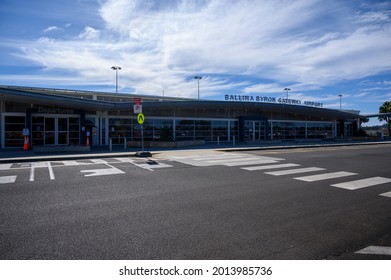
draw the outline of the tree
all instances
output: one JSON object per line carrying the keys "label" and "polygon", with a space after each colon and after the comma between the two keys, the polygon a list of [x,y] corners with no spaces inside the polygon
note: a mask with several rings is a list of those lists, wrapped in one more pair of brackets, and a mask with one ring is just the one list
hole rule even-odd
{"label": "tree", "polygon": [[[379,108],[379,113],[387,113],[391,114],[391,101],[385,101]],[[379,119],[381,121],[386,121],[388,124],[388,128],[389,136],[391,136],[391,115],[387,115],[389,116],[380,116]]]}

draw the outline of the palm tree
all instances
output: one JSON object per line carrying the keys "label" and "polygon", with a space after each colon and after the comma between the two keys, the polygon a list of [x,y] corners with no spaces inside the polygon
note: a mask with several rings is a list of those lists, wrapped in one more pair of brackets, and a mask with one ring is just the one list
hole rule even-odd
{"label": "palm tree", "polygon": [[[390,113],[391,115],[391,101],[385,101],[379,108],[379,113]],[[386,121],[388,124],[388,128],[389,136],[391,136],[391,116],[389,115],[387,116],[380,116],[379,119],[381,121]]]}

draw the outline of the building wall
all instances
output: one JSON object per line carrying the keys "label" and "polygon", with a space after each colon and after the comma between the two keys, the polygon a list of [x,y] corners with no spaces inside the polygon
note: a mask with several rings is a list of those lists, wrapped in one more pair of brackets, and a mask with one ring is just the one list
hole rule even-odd
{"label": "building wall", "polygon": [[[143,108],[145,119],[143,126],[145,140],[153,141],[172,140],[182,140],[229,141],[237,140],[247,141],[285,140],[308,139],[328,139],[338,136],[350,137],[353,132],[347,133],[349,122],[339,122],[335,119],[294,112],[290,113],[283,113],[278,111],[262,110],[256,107],[247,109],[238,107],[233,108],[183,108],[179,105],[175,108],[149,108],[147,104]],[[46,106],[9,102],[3,102],[1,117],[1,147],[23,147],[23,128],[29,128],[31,133],[30,138],[31,145],[82,145],[86,143],[86,135],[90,132],[90,144],[95,145],[108,145],[111,138],[113,144],[123,144],[125,140],[141,140],[141,126],[137,123],[136,116],[132,110],[94,111],[76,110],[69,108]]]}

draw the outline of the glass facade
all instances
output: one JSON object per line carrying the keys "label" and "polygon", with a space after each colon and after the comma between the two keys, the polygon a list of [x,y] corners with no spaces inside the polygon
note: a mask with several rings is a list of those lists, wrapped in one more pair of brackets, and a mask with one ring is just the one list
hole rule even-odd
{"label": "glass facade", "polygon": [[23,147],[24,140],[23,131],[24,127],[25,129],[25,116],[10,115],[9,115],[4,116],[4,146],[7,147]]}
{"label": "glass facade", "polygon": [[[32,97],[27,104],[22,98],[16,102],[14,98],[7,100],[7,92],[1,103],[1,147],[23,147],[23,129],[27,128],[31,130],[30,142],[33,146],[56,145],[83,145],[87,143],[87,137],[92,146],[113,144],[122,145],[127,141],[140,141],[143,132],[145,141],[166,141],[203,140],[207,142],[228,141],[260,141],[281,140],[294,141],[304,139],[330,139],[335,137],[348,138],[356,135],[360,124],[360,116],[358,111],[346,111],[289,105],[273,104],[258,102],[235,102],[196,100],[167,97],[143,97],[143,111],[146,119],[142,127],[138,124],[132,108],[132,97],[139,97],[131,94],[115,95],[107,93],[50,90],[54,94],[58,94],[58,105],[42,105],[42,96],[32,96],[41,90],[45,94],[48,89],[18,89],[18,94],[24,95],[23,91]],[[104,100],[116,103],[97,102]],[[61,103],[70,107],[62,108]],[[64,101],[64,95],[69,95]],[[89,101],[82,101],[81,97]],[[78,101],[73,102],[72,98]]]}
{"label": "glass facade", "polygon": [[42,115],[33,115],[31,119],[32,126],[31,139],[30,141],[33,146],[56,145],[80,145],[80,118],[75,116],[70,117],[68,116]]}
{"label": "glass facade", "polygon": [[244,140],[247,141],[281,140],[289,140],[312,139],[329,139],[334,137],[334,132],[335,130],[334,123],[330,122],[311,122],[297,121],[299,122],[291,121],[269,121],[249,120],[244,121]]}
{"label": "glass facade", "polygon": [[272,121],[274,122],[269,122],[268,139],[273,140],[306,139],[326,139],[333,138],[334,132],[334,124],[331,122],[292,122]]}

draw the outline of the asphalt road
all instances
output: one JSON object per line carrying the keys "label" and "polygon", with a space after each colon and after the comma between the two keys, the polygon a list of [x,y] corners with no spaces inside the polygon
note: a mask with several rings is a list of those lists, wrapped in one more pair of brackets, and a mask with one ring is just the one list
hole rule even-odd
{"label": "asphalt road", "polygon": [[[391,259],[387,252],[391,245],[391,145],[236,152],[201,151],[171,152],[154,155],[153,160],[138,158],[114,158],[4,164],[0,164],[0,259],[368,259]],[[380,246],[383,253],[356,253],[369,246]]]}

